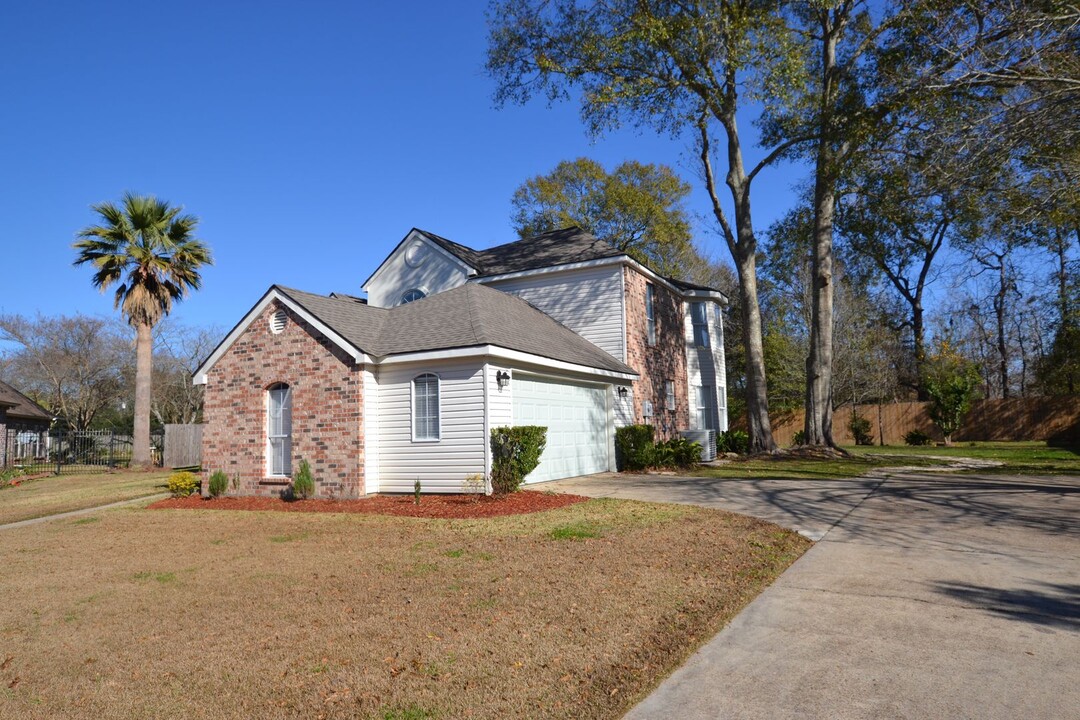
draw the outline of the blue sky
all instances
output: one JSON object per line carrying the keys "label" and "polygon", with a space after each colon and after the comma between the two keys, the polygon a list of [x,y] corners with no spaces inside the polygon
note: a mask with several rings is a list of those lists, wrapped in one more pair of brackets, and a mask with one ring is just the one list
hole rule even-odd
{"label": "blue sky", "polygon": [[[91,288],[88,268],[72,268],[74,234],[95,219],[90,204],[117,198],[128,189],[169,199],[202,218],[199,235],[211,245],[217,264],[204,272],[204,289],[178,306],[173,315],[184,324],[232,326],[272,282],[319,292],[353,292],[413,225],[478,248],[514,240],[509,221],[511,193],[528,177],[551,170],[558,161],[586,155],[611,167],[626,159],[673,165],[689,182],[698,185],[684,142],[628,130],[593,140],[586,135],[574,104],[495,108],[483,65],[486,46],[485,2],[228,2],[60,2],[8,4],[0,52],[0,84],[4,99],[0,119],[0,313],[112,313],[111,299]],[[761,230],[789,206],[801,169],[786,167],[762,174],[755,184],[755,214]],[[723,242],[702,224],[699,240],[707,251],[728,260]],[[695,189],[690,209],[703,215],[709,211],[703,192]]]}

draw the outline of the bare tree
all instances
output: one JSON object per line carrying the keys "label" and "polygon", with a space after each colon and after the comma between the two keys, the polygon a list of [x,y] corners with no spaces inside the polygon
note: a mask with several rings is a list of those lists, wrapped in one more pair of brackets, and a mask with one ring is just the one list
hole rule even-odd
{"label": "bare tree", "polygon": [[118,404],[124,396],[126,371],[134,359],[130,337],[121,324],[109,320],[83,315],[29,318],[17,315],[0,315],[0,338],[15,344],[16,348],[5,355],[3,368],[6,376],[21,390],[59,416],[75,430],[86,430],[102,410]]}

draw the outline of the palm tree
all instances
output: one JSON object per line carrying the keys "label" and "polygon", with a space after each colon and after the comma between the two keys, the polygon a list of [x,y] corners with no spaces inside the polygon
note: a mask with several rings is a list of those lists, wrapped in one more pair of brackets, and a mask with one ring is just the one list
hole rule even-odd
{"label": "palm tree", "polygon": [[199,219],[155,197],[128,193],[124,194],[120,207],[109,201],[92,206],[102,222],[80,230],[73,247],[80,253],[74,265],[91,264],[95,271],[91,282],[102,292],[117,284],[114,305],[136,331],[136,374],[134,431],[132,465],[145,466],[151,462],[149,429],[152,380],[152,330],[159,320],[170,312],[174,303],[201,286],[200,266],[213,264],[209,247],[193,236]]}

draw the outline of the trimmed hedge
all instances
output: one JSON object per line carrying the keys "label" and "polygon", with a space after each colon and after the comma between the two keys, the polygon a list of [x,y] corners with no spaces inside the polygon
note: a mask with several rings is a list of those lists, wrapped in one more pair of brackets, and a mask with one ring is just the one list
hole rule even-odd
{"label": "trimmed hedge", "polygon": [[646,424],[637,424],[616,428],[617,467],[621,470],[642,470],[653,465],[655,451],[654,434],[654,426]]}
{"label": "trimmed hedge", "polygon": [[525,478],[535,469],[546,446],[546,438],[547,428],[543,426],[521,426],[507,427],[492,428],[490,440],[492,455],[491,483],[493,492],[498,495],[511,493],[517,491]]}
{"label": "trimmed hedge", "polygon": [[169,491],[173,497],[187,497],[194,493],[198,488],[199,484],[199,480],[195,474],[187,471],[175,472],[169,477],[167,486]]}

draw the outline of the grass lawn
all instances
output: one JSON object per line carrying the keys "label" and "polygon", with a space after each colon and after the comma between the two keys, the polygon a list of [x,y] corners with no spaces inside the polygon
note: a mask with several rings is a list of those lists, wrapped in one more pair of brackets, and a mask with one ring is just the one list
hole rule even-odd
{"label": "grass lawn", "polygon": [[594,500],[547,512],[482,520],[427,520],[386,516],[177,510],[116,509],[88,517],[5,531],[6,562],[0,568],[6,598],[0,609],[0,717],[32,718],[186,717],[191,718],[617,718],[752,599],[810,545],[802,537],[759,520],[714,510],[611,500]]}
{"label": "grass lawn", "polygon": [[784,479],[831,479],[856,477],[876,469],[899,466],[941,467],[947,465],[947,461],[913,455],[902,457],[879,456],[860,453],[849,458],[819,459],[780,456],[774,457],[754,457],[746,459],[736,459],[718,466],[701,466],[693,470],[691,474],[696,477],[747,479],[753,478]]}
{"label": "grass lawn", "polygon": [[24,482],[20,485],[0,490],[0,524],[8,523],[156,494],[164,491],[169,472],[125,472],[53,476]]}
{"label": "grass lawn", "polygon": [[1002,465],[985,469],[973,470],[968,472],[1031,475],[1080,475],[1080,446],[1063,447],[1049,446],[1043,441],[1025,442],[962,442],[949,447],[927,446],[920,447],[902,446],[871,447],[867,446],[845,448],[850,452],[862,457],[880,454],[892,455],[894,460],[906,465],[909,458],[926,459],[919,456],[932,455],[961,458],[965,457],[1000,461]]}

